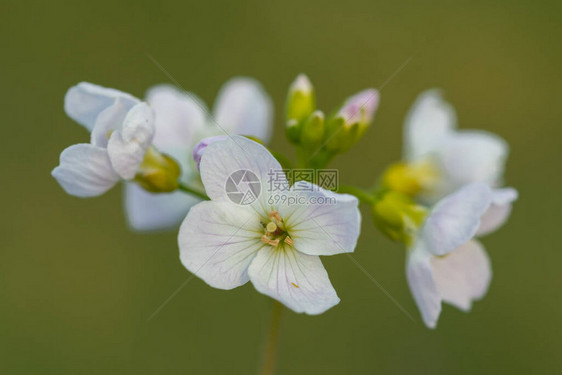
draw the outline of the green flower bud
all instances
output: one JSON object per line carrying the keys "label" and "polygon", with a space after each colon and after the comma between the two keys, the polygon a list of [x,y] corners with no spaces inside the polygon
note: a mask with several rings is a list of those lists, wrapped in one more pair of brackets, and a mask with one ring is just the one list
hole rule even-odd
{"label": "green flower bud", "polygon": [[288,120],[286,124],[286,134],[288,139],[293,143],[298,144],[300,140],[301,124],[297,120],[291,119],[293,120]]}
{"label": "green flower bud", "polygon": [[324,137],[324,116],[323,112],[319,111],[314,111],[303,124],[300,136],[300,142],[305,148],[312,149],[320,146]]}
{"label": "green flower bud", "polygon": [[287,137],[294,143],[298,143],[302,126],[304,122],[312,113],[316,109],[316,105],[314,89],[306,75],[300,74],[291,85],[287,96],[286,111]]}
{"label": "green flower bud", "polygon": [[427,214],[427,210],[423,207],[416,204],[411,198],[404,194],[393,191],[389,191],[384,193],[371,207],[372,214],[375,225],[388,237],[393,240],[402,242],[408,245],[412,244],[415,234],[422,224]]}
{"label": "green flower bud", "polygon": [[140,167],[135,177],[134,181],[146,190],[153,193],[166,192],[172,192],[178,188],[178,179],[181,173],[181,169],[175,160],[168,156],[159,152],[156,148],[150,146],[147,151]]}

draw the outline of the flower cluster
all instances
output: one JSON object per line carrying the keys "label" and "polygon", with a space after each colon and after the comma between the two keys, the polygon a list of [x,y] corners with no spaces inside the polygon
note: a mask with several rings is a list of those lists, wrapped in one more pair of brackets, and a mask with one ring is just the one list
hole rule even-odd
{"label": "flower cluster", "polygon": [[[257,291],[269,296],[296,312],[319,315],[340,302],[319,257],[354,252],[362,226],[359,203],[368,204],[377,229],[406,246],[406,277],[425,324],[432,329],[436,326],[443,301],[468,311],[473,301],[485,296],[492,274],[490,260],[477,238],[497,230],[507,219],[518,193],[512,188],[502,187],[504,167],[508,152],[506,141],[487,132],[457,130],[455,112],[436,89],[422,93],[407,116],[404,131],[404,150],[402,160],[389,166],[370,189],[340,186],[337,193],[318,185],[301,173],[291,173],[293,165],[290,159],[266,148],[272,134],[273,105],[260,84],[250,78],[233,78],[221,88],[211,113],[195,95],[167,85],[156,86],[148,90],[144,101],[124,92],[83,82],[69,89],[65,99],[65,112],[91,132],[90,143],[73,145],[61,152],[60,163],[51,173],[67,193],[80,197],[99,196],[123,180],[126,216],[132,229],[139,230],[158,230],[179,227],[178,241],[181,261],[184,267],[214,288],[233,289],[250,281]],[[367,89],[349,97],[327,116],[317,108],[315,90],[306,75],[299,75],[289,88],[285,110],[286,136],[296,149],[296,167],[314,172],[326,168],[333,158],[354,146],[365,135],[379,105],[379,92],[374,89]],[[267,181],[276,176],[275,185],[286,198],[281,202]]]}
{"label": "flower cluster", "polygon": [[507,143],[496,135],[482,131],[456,130],[456,115],[451,105],[445,101],[438,90],[429,90],[420,95],[407,116],[404,128],[404,151],[403,160],[389,167],[382,177],[377,196],[372,205],[373,218],[383,232],[393,239],[403,242],[407,248],[406,276],[411,290],[426,325],[431,328],[435,328],[441,309],[441,303],[445,302],[469,312],[473,301],[481,298],[486,294],[492,275],[490,260],[478,238],[494,231],[505,223],[511,211],[511,205],[517,198],[517,191],[512,188],[502,188],[503,173],[508,151]]}

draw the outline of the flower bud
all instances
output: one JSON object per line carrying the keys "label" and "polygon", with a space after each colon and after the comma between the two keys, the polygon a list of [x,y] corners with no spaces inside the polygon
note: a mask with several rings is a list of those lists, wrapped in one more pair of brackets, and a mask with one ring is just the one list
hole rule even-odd
{"label": "flower bud", "polygon": [[327,145],[328,150],[335,152],[345,152],[360,139],[373,119],[379,103],[379,92],[374,89],[367,89],[347,99],[337,113],[331,117],[327,124],[330,140]]}
{"label": "flower bud", "polygon": [[427,214],[427,212],[425,208],[416,204],[411,198],[404,194],[393,191],[387,191],[372,205],[371,209],[374,223],[389,238],[396,241],[400,241],[410,246],[416,233],[421,226]]}
{"label": "flower bud", "polygon": [[324,115],[322,111],[314,111],[308,118],[304,123],[302,127],[300,138],[301,144],[306,148],[315,148],[321,145],[324,135]]}
{"label": "flower bud", "polygon": [[300,133],[303,123],[311,114],[315,110],[316,106],[314,89],[307,76],[303,74],[300,74],[291,85],[287,96],[286,111],[287,137],[294,143],[298,143],[300,137]]}
{"label": "flower bud", "polygon": [[181,173],[181,169],[175,160],[168,156],[159,152],[155,147],[151,146],[147,150],[143,161],[138,170],[134,180],[137,183],[146,190],[153,193],[166,192],[172,192],[178,188],[178,179]]}
{"label": "flower bud", "polygon": [[215,142],[225,140],[229,137],[225,135],[219,135],[221,136],[216,136],[208,137],[203,139],[194,147],[192,155],[198,169],[200,168],[200,164],[201,158],[206,147]]}
{"label": "flower bud", "polygon": [[383,184],[386,188],[406,194],[413,197],[420,193],[430,190],[435,186],[439,178],[439,170],[428,160],[424,160],[414,163],[409,163],[399,162],[391,165],[384,173],[382,179]]}

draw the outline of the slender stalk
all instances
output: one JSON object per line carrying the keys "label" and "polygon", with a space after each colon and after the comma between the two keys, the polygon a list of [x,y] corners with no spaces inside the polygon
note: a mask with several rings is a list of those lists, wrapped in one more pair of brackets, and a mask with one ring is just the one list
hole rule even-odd
{"label": "slender stalk", "polygon": [[188,186],[181,183],[178,185],[178,189],[185,192],[199,197],[205,200],[209,200],[209,197],[204,193],[198,190]]}
{"label": "slender stalk", "polygon": [[338,191],[338,193],[346,193],[354,196],[358,198],[360,202],[367,204],[373,204],[375,200],[375,196],[369,192],[359,188],[351,186],[347,186],[343,185],[344,186],[339,186]]}
{"label": "slender stalk", "polygon": [[262,366],[260,371],[260,375],[273,375],[275,374],[277,358],[279,349],[279,341],[281,329],[281,324],[284,307],[281,303],[273,300],[268,335],[264,346],[263,353]]}

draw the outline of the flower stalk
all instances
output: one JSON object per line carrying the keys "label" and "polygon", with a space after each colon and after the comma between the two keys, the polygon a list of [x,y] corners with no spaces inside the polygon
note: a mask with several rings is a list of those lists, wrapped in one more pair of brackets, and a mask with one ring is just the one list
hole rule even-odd
{"label": "flower stalk", "polygon": [[209,197],[204,193],[198,190],[181,183],[178,184],[178,189],[182,191],[196,196],[204,200],[209,200]]}
{"label": "flower stalk", "polygon": [[261,375],[271,375],[275,374],[278,354],[281,329],[281,324],[283,315],[284,307],[282,304],[274,300],[272,306],[268,332],[263,351],[262,367],[259,373]]}

